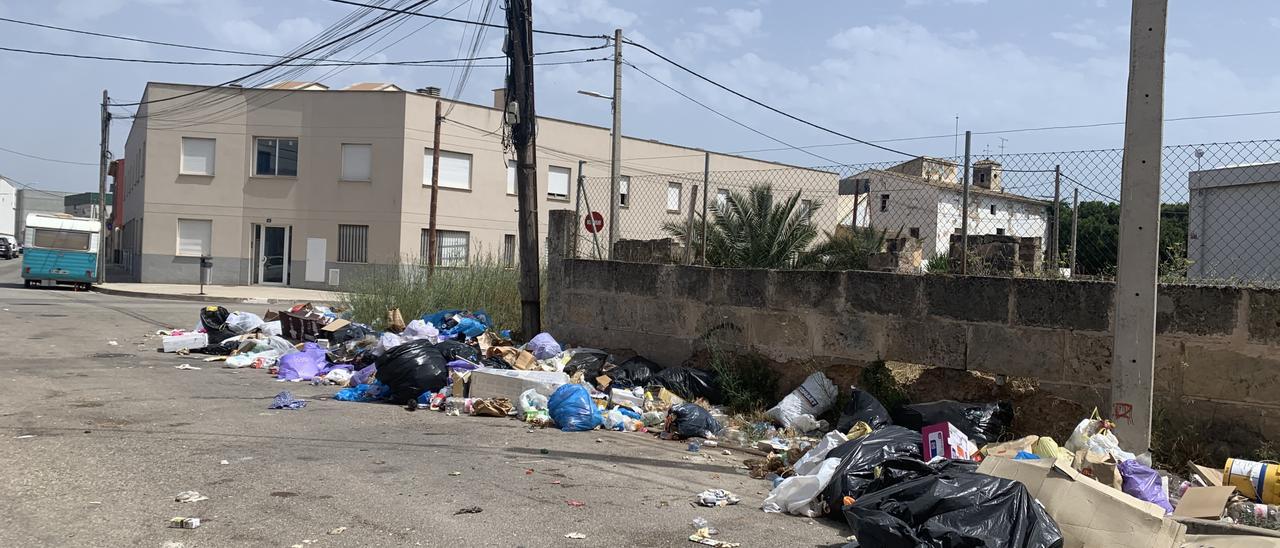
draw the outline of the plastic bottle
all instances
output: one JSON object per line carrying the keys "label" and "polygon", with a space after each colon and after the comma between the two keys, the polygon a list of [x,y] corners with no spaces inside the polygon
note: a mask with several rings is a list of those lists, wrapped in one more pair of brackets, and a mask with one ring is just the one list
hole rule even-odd
{"label": "plastic bottle", "polygon": [[688,452],[699,452],[701,448],[702,444],[701,440],[695,439],[689,442],[688,447]]}
{"label": "plastic bottle", "polygon": [[706,529],[706,534],[710,536],[718,534],[718,530],[711,526],[708,521],[701,517],[697,517],[692,520],[691,524],[695,530],[701,530]]}

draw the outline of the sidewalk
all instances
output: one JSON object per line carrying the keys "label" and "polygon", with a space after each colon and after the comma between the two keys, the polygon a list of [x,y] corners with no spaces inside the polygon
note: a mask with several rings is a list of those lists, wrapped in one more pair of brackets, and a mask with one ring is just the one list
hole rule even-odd
{"label": "sidewalk", "polygon": [[319,303],[333,303],[339,300],[341,294],[333,292],[284,287],[258,286],[204,285],[204,295],[199,295],[200,286],[187,284],[108,283],[93,286],[93,290],[103,294],[134,297],[194,301],[217,301],[262,304],[289,304],[306,302]]}

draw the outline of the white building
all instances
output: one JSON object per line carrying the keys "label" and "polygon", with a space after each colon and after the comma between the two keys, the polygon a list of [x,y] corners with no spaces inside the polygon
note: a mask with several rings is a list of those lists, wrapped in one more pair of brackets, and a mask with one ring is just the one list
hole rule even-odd
{"label": "white building", "polygon": [[1188,271],[1189,279],[1271,281],[1280,280],[1280,208],[1280,163],[1233,166],[1189,172],[1188,258],[1191,262]]}
{"label": "white building", "polygon": [[[867,170],[845,180],[844,189],[856,189],[856,208],[851,196],[842,196],[842,211],[849,211],[841,222],[847,226],[871,227],[886,230],[891,238],[900,230],[903,235],[921,239],[925,259],[948,254],[951,235],[961,232],[962,187],[959,168],[952,162],[919,156],[910,161],[882,170]],[[1052,203],[1002,191],[1002,165],[990,160],[981,160],[973,164],[973,177],[969,192],[969,235],[989,234],[1044,238],[1044,243],[1049,241],[1050,211]]]}
{"label": "white building", "polygon": [[15,236],[17,225],[16,221],[17,197],[17,189],[16,185],[4,177],[0,177],[0,234]]}

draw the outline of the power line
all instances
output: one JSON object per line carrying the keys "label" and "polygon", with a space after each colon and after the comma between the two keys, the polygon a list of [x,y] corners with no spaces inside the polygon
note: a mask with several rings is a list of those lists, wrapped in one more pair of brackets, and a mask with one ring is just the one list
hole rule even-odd
{"label": "power line", "polygon": [[[204,61],[185,61],[101,56],[4,47],[0,47],[1,51],[47,56],[108,61],[153,64],[196,66],[274,67],[283,66],[297,66],[292,64],[266,63],[251,63]],[[505,56],[483,56],[447,59],[392,61],[375,62],[365,61],[326,61],[306,64],[307,67],[331,66],[426,66],[459,67],[468,66],[464,64],[447,64],[451,63],[468,63],[476,61],[505,59]],[[543,52],[535,55],[544,55],[596,50],[609,47],[606,45],[592,47]],[[471,65],[479,67],[502,67],[506,65],[490,64],[488,65]]]}
{"label": "power line", "polygon": [[94,166],[99,166],[99,163],[95,162],[80,162],[56,159],[30,154],[6,148],[0,147],[0,151],[6,152],[20,156],[49,162],[73,165]]}
{"label": "power line", "polygon": [[721,89],[761,107],[788,118],[801,123],[846,139],[879,149],[910,157],[917,157],[921,155],[908,153],[851,136],[822,126],[776,108],[739,92],[686,67],[644,45],[628,39],[622,41],[640,48],[668,63],[690,74]]}
{"label": "power line", "polygon": [[1119,203],[1119,200],[1096,190],[1085,185],[1079,181],[1071,177],[1064,173],[1062,177],[1068,180],[1073,182],[1080,187],[1085,189],[1106,199],[1114,201]]}
{"label": "power line", "polygon": [[771,140],[824,161],[830,162],[834,164],[841,163],[795,146],[761,131],[727,115],[699,101],[662,81],[635,65],[627,61],[623,61],[624,64],[639,72],[660,85],[701,107],[739,126]]}
{"label": "power line", "polygon": [[[449,17],[432,15],[385,7],[376,6],[348,0],[328,0],[328,1],[342,4],[416,16],[459,23],[492,28],[507,29],[506,25],[496,24]],[[566,37],[590,39],[605,38],[611,38],[606,35],[587,35],[547,30],[534,29],[532,33]]]}
{"label": "power line", "polygon": [[[173,100],[197,94],[206,91],[229,85],[266,72],[273,68],[284,65],[327,47],[357,35],[365,31],[389,21],[394,16],[387,16],[375,20],[355,30],[298,54],[289,57],[272,66],[260,69],[243,76],[212,86],[190,92],[152,100],[127,103],[110,103],[109,106],[138,106]],[[409,7],[415,9],[430,1],[428,0],[419,0]]]}

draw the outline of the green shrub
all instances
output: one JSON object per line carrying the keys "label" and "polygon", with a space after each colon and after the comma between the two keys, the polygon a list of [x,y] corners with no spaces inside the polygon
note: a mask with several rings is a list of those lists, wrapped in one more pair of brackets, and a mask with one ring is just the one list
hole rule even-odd
{"label": "green shrub", "polygon": [[733,355],[711,346],[711,367],[717,374],[718,381],[724,400],[724,405],[730,413],[747,414],[757,413],[775,404],[778,375],[770,368],[767,360],[760,355]]}

